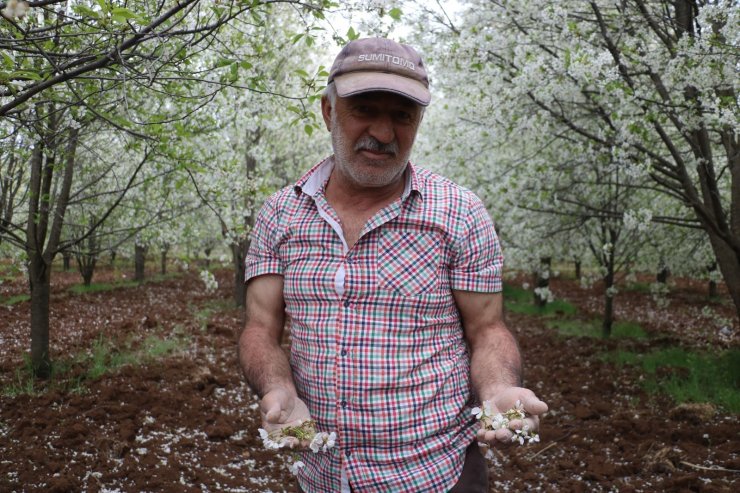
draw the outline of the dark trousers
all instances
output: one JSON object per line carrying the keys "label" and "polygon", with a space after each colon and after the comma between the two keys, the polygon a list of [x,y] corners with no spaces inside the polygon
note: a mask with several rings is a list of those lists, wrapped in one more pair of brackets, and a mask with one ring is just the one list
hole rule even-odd
{"label": "dark trousers", "polygon": [[[467,448],[464,466],[461,475],[458,481],[449,491],[449,493],[488,493],[489,484],[488,481],[488,468],[486,460],[481,453],[476,441]],[[298,486],[298,493],[304,493],[304,491]],[[353,489],[353,493],[362,493],[354,489]]]}

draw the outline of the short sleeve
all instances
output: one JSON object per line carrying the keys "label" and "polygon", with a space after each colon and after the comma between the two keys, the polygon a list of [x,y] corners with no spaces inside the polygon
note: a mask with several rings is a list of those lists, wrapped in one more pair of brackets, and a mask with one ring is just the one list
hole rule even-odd
{"label": "short sleeve", "polygon": [[493,223],[482,202],[478,197],[474,197],[474,201],[470,205],[463,236],[457,242],[450,267],[450,281],[452,289],[456,290],[482,292],[500,292],[502,288],[503,253]]}
{"label": "short sleeve", "polygon": [[276,197],[274,196],[267,200],[259,212],[250,236],[250,245],[245,260],[245,282],[255,277],[266,274],[275,274],[282,275],[284,271],[284,265],[278,254],[277,246],[275,242],[278,235],[279,220],[275,204]]}

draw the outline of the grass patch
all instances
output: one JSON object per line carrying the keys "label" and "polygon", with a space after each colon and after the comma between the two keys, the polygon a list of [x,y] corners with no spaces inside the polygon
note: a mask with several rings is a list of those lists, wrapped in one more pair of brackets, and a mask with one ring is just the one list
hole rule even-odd
{"label": "grass patch", "polygon": [[16,369],[14,382],[1,389],[2,394],[10,397],[23,394],[37,395],[47,390],[55,389],[74,392],[82,392],[85,388],[85,382],[94,380],[114,372],[127,365],[144,365],[184,349],[190,344],[189,338],[183,334],[181,328],[177,328],[167,335],[153,334],[140,341],[132,339],[120,344],[101,335],[94,343],[90,351],[76,355],[68,360],[53,360],[51,376],[47,381],[36,380],[33,374],[30,357],[25,354],[23,366]]}
{"label": "grass patch", "polygon": [[647,282],[640,282],[634,281],[636,282],[630,282],[624,287],[625,291],[632,292],[647,294],[652,294],[652,287],[651,289],[652,284]]}
{"label": "grass patch", "polygon": [[116,345],[113,341],[104,339],[100,337],[96,340],[89,357],[89,366],[85,375],[85,379],[94,380],[106,374],[112,373],[125,365],[142,365],[186,348],[189,343],[189,338],[182,334],[180,329],[175,329],[172,333],[165,337],[155,334],[147,336],[138,346],[131,340],[127,341],[121,346]]}
{"label": "grass patch", "polygon": [[28,355],[24,355],[24,360],[23,365],[15,370],[15,377],[12,383],[5,386],[2,390],[2,394],[5,396],[14,397],[18,395],[36,395],[36,389],[35,380],[29,377],[32,373],[32,369],[30,357]]}
{"label": "grass patch", "polygon": [[721,407],[727,411],[736,414],[740,414],[740,350],[734,349],[715,354],[692,351],[674,347],[643,354],[621,351],[609,354],[604,358],[621,365],[631,365],[639,367],[648,375],[642,384],[647,392],[653,395],[660,393],[668,395],[678,403],[691,402],[701,403],[708,402]]}
{"label": "grass patch", "polygon": [[533,293],[530,291],[519,287],[513,286],[507,283],[504,283],[503,290],[503,296],[506,301],[517,303],[521,303],[532,302],[533,298]]}
{"label": "grass patch", "polygon": [[83,294],[110,291],[118,289],[139,287],[141,284],[161,282],[183,276],[182,273],[172,273],[153,276],[144,280],[143,283],[132,280],[119,281],[112,283],[91,283],[88,287],[83,284],[78,284],[70,287],[68,291],[74,294]]}
{"label": "grass patch", "polygon": [[234,309],[235,305],[233,301],[229,299],[228,300],[214,299],[203,303],[200,307],[190,306],[190,311],[193,312],[193,315],[198,325],[202,331],[205,331],[208,323],[214,313],[230,311]]}
{"label": "grass patch", "polygon": [[100,292],[111,291],[116,289],[136,287],[140,284],[135,281],[121,281],[123,282],[109,283],[92,283],[88,286],[81,284],[75,285],[69,288],[69,291],[74,294],[83,294]]}
{"label": "grass patch", "polygon": [[8,298],[3,299],[0,302],[1,305],[9,306],[31,300],[31,296],[27,294],[18,294],[20,295],[15,295]]}
{"label": "grass patch", "polygon": [[624,322],[615,322],[612,327],[611,337],[618,338],[645,339],[649,337],[649,334],[638,323],[626,321]]}
{"label": "grass patch", "polygon": [[503,289],[504,305],[506,310],[511,312],[536,316],[571,315],[575,314],[577,310],[573,305],[563,300],[556,300],[548,304],[543,307],[539,307],[534,304],[534,297],[533,292],[525,289],[505,284]]}
{"label": "grass patch", "polygon": [[[547,326],[558,331],[558,334],[564,337],[577,337],[602,338],[602,321],[598,319],[587,320],[571,319],[561,319],[546,322]],[[639,324],[632,322],[615,322],[612,327],[611,338],[645,339],[649,337],[647,333]]]}

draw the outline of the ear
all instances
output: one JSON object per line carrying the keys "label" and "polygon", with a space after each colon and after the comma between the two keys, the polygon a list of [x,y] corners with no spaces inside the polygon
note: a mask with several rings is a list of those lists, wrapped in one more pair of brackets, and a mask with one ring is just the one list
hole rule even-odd
{"label": "ear", "polygon": [[333,109],[331,105],[331,102],[325,94],[321,99],[321,106],[322,114],[327,130],[331,132],[331,113]]}

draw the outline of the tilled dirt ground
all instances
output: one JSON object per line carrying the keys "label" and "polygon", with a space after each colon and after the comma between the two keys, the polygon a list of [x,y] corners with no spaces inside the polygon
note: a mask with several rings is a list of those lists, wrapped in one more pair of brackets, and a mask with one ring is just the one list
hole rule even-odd
{"label": "tilled dirt ground", "polygon": [[[79,278],[75,273],[54,273],[51,318],[52,358],[68,367],[63,379],[52,385],[36,382],[31,386],[18,373],[29,343],[28,301],[0,308],[0,387],[6,391],[0,398],[0,492],[143,492],[268,492],[297,491],[283,455],[263,451],[257,435],[259,420],[256,401],[237,371],[235,341],[241,325],[241,312],[229,308],[231,272],[219,271],[219,289],[209,295],[195,273],[185,273],[177,278],[95,294],[71,295],[66,289]],[[712,302],[712,310],[730,319],[731,337],[721,337],[702,311],[706,304],[701,286],[684,281],[676,286],[667,307],[659,308],[648,295],[624,291],[617,298],[618,318],[638,321],[656,337],[644,342],[559,337],[538,318],[510,313],[509,326],[519,337],[526,366],[526,381],[552,408],[542,421],[540,444],[497,451],[490,470],[491,491],[645,491],[738,491],[740,484],[740,419],[714,408],[677,406],[666,398],[648,397],[640,387],[641,374],[632,367],[615,367],[598,357],[605,351],[620,348],[642,351],[670,343],[712,349],[738,345],[738,323],[728,302]],[[591,317],[600,310],[599,288],[582,289],[573,282],[554,279],[553,292],[577,305],[582,316]],[[82,374],[91,367],[96,348],[107,347],[110,354],[140,353],[139,364],[127,364],[92,380]],[[148,342],[159,339],[182,342],[177,350],[162,356],[141,357]],[[0,285],[0,299],[24,292],[21,281]],[[116,276],[103,270],[94,279],[99,283]],[[32,393],[8,394],[7,389],[32,389]]]}

